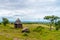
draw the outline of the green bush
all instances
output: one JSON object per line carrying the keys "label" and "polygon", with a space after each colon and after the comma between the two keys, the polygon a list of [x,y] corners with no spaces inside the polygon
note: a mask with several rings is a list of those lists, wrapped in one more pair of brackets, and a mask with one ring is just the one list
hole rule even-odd
{"label": "green bush", "polygon": [[23,36],[28,36],[28,33],[24,32],[26,33],[23,33]]}
{"label": "green bush", "polygon": [[41,26],[39,26],[32,31],[37,32],[41,32],[43,30],[41,29],[45,29]]}
{"label": "green bush", "polygon": [[55,23],[56,30],[59,30],[60,28],[60,19],[59,21]]}

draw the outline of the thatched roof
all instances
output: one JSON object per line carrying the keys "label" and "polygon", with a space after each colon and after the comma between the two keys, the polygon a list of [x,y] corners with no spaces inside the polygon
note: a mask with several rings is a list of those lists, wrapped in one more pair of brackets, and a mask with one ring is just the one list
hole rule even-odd
{"label": "thatched roof", "polygon": [[19,18],[15,21],[15,24],[22,24]]}

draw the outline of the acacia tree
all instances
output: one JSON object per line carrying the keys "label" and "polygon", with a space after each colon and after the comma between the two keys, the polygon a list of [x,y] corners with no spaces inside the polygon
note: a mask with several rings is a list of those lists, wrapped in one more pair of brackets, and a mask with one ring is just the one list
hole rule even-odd
{"label": "acacia tree", "polygon": [[7,26],[5,25],[9,23],[9,20],[6,18],[2,18],[3,22],[2,22],[4,26]]}
{"label": "acacia tree", "polygon": [[53,15],[51,16],[46,16],[43,18],[50,21],[50,30],[51,30],[53,25],[57,20],[58,19],[60,18],[58,17]]}

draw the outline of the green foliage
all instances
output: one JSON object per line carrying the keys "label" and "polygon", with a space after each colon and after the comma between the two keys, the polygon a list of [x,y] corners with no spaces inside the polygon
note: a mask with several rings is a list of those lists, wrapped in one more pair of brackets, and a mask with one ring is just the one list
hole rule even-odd
{"label": "green foliage", "polygon": [[23,36],[28,36],[28,33],[24,32],[26,33],[23,33]]}
{"label": "green foliage", "polygon": [[43,18],[51,21],[53,21],[59,19],[59,17],[57,16],[51,15],[53,16],[46,16]]}
{"label": "green foliage", "polygon": [[59,21],[55,23],[56,30],[59,30],[60,28],[60,19]]}
{"label": "green foliage", "polygon": [[2,18],[3,22],[2,22],[4,25],[5,27],[7,23],[8,25],[9,21],[7,18]]}
{"label": "green foliage", "polygon": [[50,31],[52,29],[51,26],[53,26],[57,20],[58,19],[60,18],[58,17],[53,15],[51,16],[46,16],[43,18],[50,21]]}
{"label": "green foliage", "polygon": [[43,30],[41,29],[45,29],[41,26],[38,26],[38,27],[33,30],[33,31],[37,32],[41,32]]}

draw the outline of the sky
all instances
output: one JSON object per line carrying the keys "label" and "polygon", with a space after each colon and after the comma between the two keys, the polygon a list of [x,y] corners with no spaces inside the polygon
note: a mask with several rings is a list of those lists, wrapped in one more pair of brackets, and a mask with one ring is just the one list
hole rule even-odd
{"label": "sky", "polygon": [[60,0],[0,0],[0,19],[1,21],[2,17],[5,17],[12,21],[14,21],[18,18],[20,18],[21,21],[42,21],[44,16],[50,15],[48,16],[52,15],[59,16],[60,18]]}

